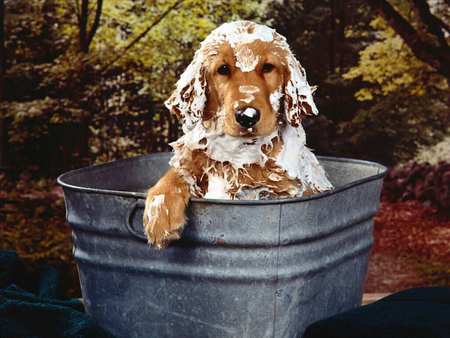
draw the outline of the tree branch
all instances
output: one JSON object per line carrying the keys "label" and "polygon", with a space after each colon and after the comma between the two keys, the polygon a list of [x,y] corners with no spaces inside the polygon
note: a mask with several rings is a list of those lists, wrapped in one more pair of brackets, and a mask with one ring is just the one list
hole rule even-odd
{"label": "tree branch", "polygon": [[90,31],[87,38],[86,44],[88,49],[95,35],[100,23],[101,14],[102,12],[103,0],[97,0],[96,11],[94,21]]}
{"label": "tree branch", "polygon": [[127,45],[123,50],[116,54],[116,57],[103,68],[103,72],[105,71],[122,57],[125,55],[128,50],[129,50],[138,42],[143,38],[157,25],[173,10],[177,8],[184,0],[177,0],[174,4],[167,9],[154,21],[142,32],[131,41]]}
{"label": "tree branch", "polygon": [[439,22],[436,20],[437,18],[431,14],[429,6],[426,0],[412,0],[413,8],[419,16],[421,20],[427,28],[429,32],[433,34],[437,38],[440,45],[443,46],[447,46],[447,42]]}
{"label": "tree branch", "polygon": [[450,34],[450,27],[447,23],[443,21],[438,17],[434,16],[436,15],[431,14],[434,18],[434,20],[436,20],[440,26]]}
{"label": "tree branch", "polygon": [[88,13],[89,7],[89,0],[82,0],[81,7],[79,26],[79,35],[80,51],[86,53],[88,52],[86,44],[87,34],[87,27],[88,19],[89,11]]}
{"label": "tree branch", "polygon": [[369,5],[374,9],[380,12],[381,15],[389,24],[402,38],[412,51],[417,58],[430,65],[447,78],[450,78],[450,55],[447,47],[437,47],[426,41],[422,40],[418,33],[407,20],[402,17],[386,0],[368,0]]}

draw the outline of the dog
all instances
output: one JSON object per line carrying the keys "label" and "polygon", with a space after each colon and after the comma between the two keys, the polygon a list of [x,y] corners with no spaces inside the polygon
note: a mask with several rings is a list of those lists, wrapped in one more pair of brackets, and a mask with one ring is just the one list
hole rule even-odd
{"label": "dog", "polygon": [[192,61],[181,76],[173,93],[165,103],[170,112],[176,115],[181,122],[184,135],[171,144],[175,152],[169,163],[171,167],[163,177],[148,191],[143,219],[144,228],[150,244],[160,249],[165,248],[170,242],[179,238],[186,221],[185,211],[191,196],[202,198],[227,199],[247,199],[284,198],[305,196],[332,189],[332,185],[313,153],[305,146],[306,138],[301,122],[304,117],[318,114],[312,95],[314,90],[307,82],[305,71],[291,51],[284,37],[269,27],[248,21],[238,21],[224,24],[212,31],[196,52]]}

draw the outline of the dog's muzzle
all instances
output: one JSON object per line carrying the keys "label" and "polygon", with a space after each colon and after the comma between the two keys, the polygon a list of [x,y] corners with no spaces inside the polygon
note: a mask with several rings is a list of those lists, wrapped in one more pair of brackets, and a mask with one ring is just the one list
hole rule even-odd
{"label": "dog's muzzle", "polygon": [[241,110],[236,111],[235,116],[236,120],[240,126],[244,127],[245,128],[250,128],[254,126],[259,120],[260,118],[260,111],[252,107],[248,107]]}

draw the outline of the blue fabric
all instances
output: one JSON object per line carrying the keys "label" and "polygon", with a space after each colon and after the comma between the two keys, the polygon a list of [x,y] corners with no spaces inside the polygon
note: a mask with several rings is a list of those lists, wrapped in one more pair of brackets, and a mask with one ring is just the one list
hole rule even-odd
{"label": "blue fabric", "polygon": [[50,267],[43,267],[37,273],[28,271],[26,266],[17,256],[14,252],[0,251],[0,338],[20,338],[24,337],[31,338],[51,337],[84,338],[109,338],[114,337],[96,325],[84,312],[83,305],[79,300],[73,299],[63,300],[59,292],[60,286],[60,279],[57,270]]}
{"label": "blue fabric", "polygon": [[442,287],[434,288],[418,288],[406,290],[386,297],[374,303],[351,310],[317,322],[308,327],[303,338],[450,338],[450,288]]}

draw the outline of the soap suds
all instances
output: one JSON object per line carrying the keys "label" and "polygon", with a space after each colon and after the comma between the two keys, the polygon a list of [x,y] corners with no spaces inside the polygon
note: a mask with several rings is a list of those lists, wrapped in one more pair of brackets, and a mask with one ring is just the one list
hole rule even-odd
{"label": "soap suds", "polygon": [[163,204],[165,199],[165,195],[163,194],[159,194],[161,195],[156,195],[153,197],[152,206],[157,207],[158,207]]}
{"label": "soap suds", "polygon": [[[263,167],[268,158],[260,148],[264,145],[272,145],[272,139],[278,135],[277,129],[269,135],[264,137],[258,137],[250,140],[246,138],[232,136],[225,134],[219,130],[206,129],[202,123],[198,123],[195,128],[184,135],[176,141],[170,144],[175,150],[174,156],[169,163],[177,168],[177,149],[184,147],[192,151],[198,149],[203,149],[211,159],[221,162],[229,162],[237,169],[243,168],[246,164],[259,164]],[[199,141],[205,139],[206,143]]]}
{"label": "soap suds", "polygon": [[239,87],[239,91],[244,94],[253,94],[259,92],[259,88],[257,86],[251,85],[240,85]]}
{"label": "soap suds", "polygon": [[[158,219],[164,206],[165,195],[163,194],[159,194],[161,195],[154,195],[150,205],[150,208],[146,209],[148,210],[148,212],[147,216],[149,220]],[[168,213],[168,209],[166,209],[166,213]]]}
{"label": "soap suds", "polygon": [[290,78],[285,87],[285,95],[288,95],[290,99],[285,101],[285,112],[287,121],[294,127],[298,127],[301,123],[301,115],[317,115],[318,111],[313,100],[312,93],[312,89],[307,82],[306,73],[304,69],[292,53],[288,53],[288,67],[290,71]]}
{"label": "soap suds", "polygon": [[278,112],[280,107],[280,101],[283,95],[281,88],[279,88],[270,94],[269,98],[271,105],[272,109],[274,112]]}
{"label": "soap suds", "polygon": [[204,40],[204,44],[228,42],[233,49],[235,46],[251,43],[257,40],[268,42],[274,41],[274,35],[279,35],[275,30],[263,25],[259,25],[249,21],[237,21],[223,24],[211,32],[211,34]]}
{"label": "soap suds", "polygon": [[229,194],[228,193],[228,187],[227,189],[228,184],[227,180],[225,178],[217,176],[218,175],[208,175],[208,189],[203,198],[216,199],[229,199],[231,198]]}
{"label": "soap suds", "polygon": [[245,97],[239,99],[241,101],[247,104],[251,103],[255,98],[253,94],[259,92],[259,88],[257,86],[249,85],[243,85],[239,86],[239,91],[240,93],[245,95]]}
{"label": "soap suds", "polygon": [[253,95],[249,94],[244,98],[242,98],[238,101],[241,101],[247,104],[249,104],[256,98]]}
{"label": "soap suds", "polygon": [[238,194],[236,194],[236,198],[240,200],[256,200],[267,199],[270,195],[272,192],[270,188],[264,187],[250,188],[244,187],[244,188],[240,190]]}
{"label": "soap suds", "polygon": [[[287,172],[290,178],[294,179],[298,179],[303,183],[300,192],[301,195],[307,187],[311,187],[318,191],[322,191],[334,188],[327,178],[324,170],[310,149],[306,147],[306,140],[305,133],[301,124],[298,128],[294,128],[290,125],[287,125],[283,130],[281,136],[284,144],[282,150],[276,158],[276,163]],[[296,156],[292,156],[292,154],[299,154]]]}
{"label": "soap suds", "polygon": [[236,66],[236,67],[240,68],[242,72],[248,72],[253,71],[256,67],[259,61],[259,56],[255,55],[251,49],[245,46],[243,46],[235,50]]}

